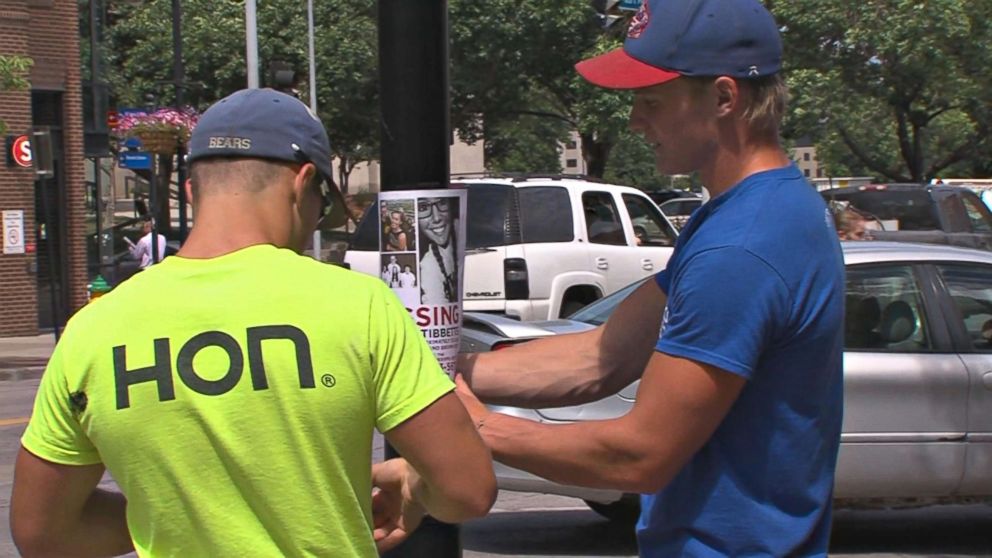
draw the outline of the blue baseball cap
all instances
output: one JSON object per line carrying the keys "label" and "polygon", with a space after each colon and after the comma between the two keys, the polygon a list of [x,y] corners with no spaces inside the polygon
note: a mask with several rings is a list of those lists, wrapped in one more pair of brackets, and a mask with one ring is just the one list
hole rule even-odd
{"label": "blue baseball cap", "polygon": [[346,219],[344,198],[333,181],[330,143],[326,130],[317,116],[301,100],[289,95],[268,88],[240,90],[216,102],[201,115],[189,141],[188,161],[192,163],[198,160],[212,158],[255,158],[313,164],[323,179],[321,186],[323,206],[319,229],[330,229],[344,225]]}
{"label": "blue baseball cap", "polygon": [[642,5],[631,21],[623,47],[578,63],[575,68],[589,82],[609,89],[637,89],[660,84],[682,76],[728,76],[743,79],[750,79],[775,74],[781,69],[782,45],[778,27],[769,11],[757,0],[643,0]]}

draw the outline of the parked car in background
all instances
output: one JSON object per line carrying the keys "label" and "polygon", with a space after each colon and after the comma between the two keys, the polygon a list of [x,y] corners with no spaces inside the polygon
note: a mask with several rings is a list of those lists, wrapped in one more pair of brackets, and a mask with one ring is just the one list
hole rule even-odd
{"label": "parked car in background", "polygon": [[675,198],[660,204],[659,208],[662,212],[675,226],[681,230],[693,212],[701,206],[703,202],[702,197],[694,197],[692,198]]}
{"label": "parked car in background", "polygon": [[[944,246],[885,242],[843,242],[846,267],[846,300],[844,378],[845,405],[842,440],[835,485],[837,506],[882,507],[992,501],[992,253]],[[578,311],[566,320],[518,323],[488,315],[466,313],[461,348],[467,353],[503,349],[535,338],[587,330],[605,322],[618,305],[643,279]],[[497,476],[501,489],[567,495],[584,499],[595,510],[611,519],[636,516],[637,499],[619,492],[560,485],[498,463]],[[625,414],[636,400],[637,382],[614,395],[586,405],[532,410],[513,407],[492,407],[497,411],[549,424],[614,418]]]}
{"label": "parked car in background", "polygon": [[[525,176],[459,179],[451,187],[467,189],[467,227],[463,309],[503,314],[519,320],[544,319],[565,316],[639,278],[653,274],[665,267],[673,249],[678,232],[645,193],[633,188],[574,178]],[[379,211],[368,211],[357,229],[344,259],[351,269],[378,276],[381,268],[378,257]]]}
{"label": "parked car in background", "polygon": [[669,189],[665,190],[660,190],[644,191],[656,204],[660,205],[672,199],[689,198],[702,198],[701,194],[693,191],[681,189]]}
{"label": "parked car in background", "polygon": [[992,250],[992,212],[975,193],[965,187],[918,184],[876,184],[872,185],[824,190],[819,193],[829,202],[844,202],[876,219],[879,230],[874,230],[870,233],[874,239],[908,242],[923,242]]}

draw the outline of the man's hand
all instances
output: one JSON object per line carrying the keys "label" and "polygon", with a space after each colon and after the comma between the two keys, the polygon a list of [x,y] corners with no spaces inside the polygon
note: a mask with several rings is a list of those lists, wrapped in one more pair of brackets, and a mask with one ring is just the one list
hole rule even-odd
{"label": "man's hand", "polygon": [[457,374],[455,378],[456,387],[456,394],[467,411],[477,429],[492,412],[480,401],[468,386],[461,374]]}
{"label": "man's hand", "polygon": [[372,470],[372,484],[376,490],[373,495],[372,502],[374,537],[379,553],[388,551],[401,543],[418,527],[426,511],[414,498],[414,486],[419,480],[419,476],[402,457],[380,463],[374,464]]}

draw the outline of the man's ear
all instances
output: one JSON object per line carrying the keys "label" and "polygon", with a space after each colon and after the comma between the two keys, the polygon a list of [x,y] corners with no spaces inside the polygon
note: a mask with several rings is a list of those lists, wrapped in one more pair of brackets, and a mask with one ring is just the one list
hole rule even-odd
{"label": "man's ear", "polygon": [[191,179],[187,179],[184,185],[185,193],[187,202],[192,206],[193,196],[193,188]]}
{"label": "man's ear", "polygon": [[712,83],[715,91],[716,109],[716,117],[724,117],[730,115],[738,108],[741,102],[741,90],[736,80],[727,76],[720,76]]}
{"label": "man's ear", "polygon": [[306,162],[296,174],[293,187],[294,201],[298,206],[302,204],[306,198],[308,189],[310,188],[316,172],[316,168],[314,164]]}

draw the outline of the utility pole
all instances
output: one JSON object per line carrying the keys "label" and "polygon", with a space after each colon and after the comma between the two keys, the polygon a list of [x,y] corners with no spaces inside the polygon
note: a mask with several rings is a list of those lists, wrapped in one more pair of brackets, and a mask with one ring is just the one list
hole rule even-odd
{"label": "utility pole", "polygon": [[[448,90],[447,0],[379,0],[379,43],[381,118],[381,182],[383,191],[437,189],[447,188],[449,177],[450,124]],[[388,558],[460,558],[462,554],[458,526],[446,524],[427,517],[416,531],[400,546],[384,555]],[[395,450],[387,445],[385,452],[387,458],[397,456]]]}
{"label": "utility pole", "polygon": [[[308,26],[308,34],[309,74],[308,78],[309,84],[309,98],[311,111],[316,115],[318,109],[317,105],[316,82],[315,49],[313,0],[307,0]],[[322,261],[322,237],[320,229],[313,232],[312,247],[314,256],[318,261]]]}
{"label": "utility pole", "polygon": [[[183,111],[184,100],[185,76],[183,59],[181,30],[182,26],[182,14],[180,0],[172,0],[172,29],[173,51],[173,81],[175,93],[175,107],[177,111]],[[187,203],[185,185],[187,174],[187,167],[185,159],[186,151],[186,145],[180,141],[177,151],[177,189],[179,220],[179,235],[180,243],[184,242],[188,233],[187,210]]]}
{"label": "utility pole", "polygon": [[247,88],[259,88],[259,80],[258,48],[257,33],[257,19],[256,0],[246,0],[245,6],[246,22],[246,53],[247,75]]}

